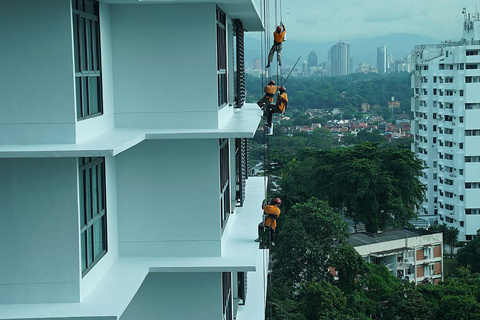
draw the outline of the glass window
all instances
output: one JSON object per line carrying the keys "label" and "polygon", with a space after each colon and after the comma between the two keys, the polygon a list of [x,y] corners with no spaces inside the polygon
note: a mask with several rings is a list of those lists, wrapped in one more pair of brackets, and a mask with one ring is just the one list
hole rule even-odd
{"label": "glass window", "polygon": [[73,20],[75,74],[77,119],[82,119],[103,113],[102,90],[101,82],[100,43],[99,12],[99,6],[97,1],[93,0],[77,0],[72,2],[73,10]]}
{"label": "glass window", "polygon": [[219,108],[227,104],[227,61],[226,38],[226,15],[217,7],[217,15],[216,13],[217,21],[216,20],[217,28],[217,72],[218,94],[218,104]]}
{"label": "glass window", "polygon": [[82,275],[85,275],[101,258],[107,252],[106,229],[106,214],[105,195],[106,191],[105,186],[105,158],[79,158],[79,193],[81,254]]}
{"label": "glass window", "polygon": [[221,213],[220,211],[221,223],[222,231],[225,226],[231,211],[230,179],[229,140],[225,138],[223,139],[219,139],[220,157],[220,205]]}

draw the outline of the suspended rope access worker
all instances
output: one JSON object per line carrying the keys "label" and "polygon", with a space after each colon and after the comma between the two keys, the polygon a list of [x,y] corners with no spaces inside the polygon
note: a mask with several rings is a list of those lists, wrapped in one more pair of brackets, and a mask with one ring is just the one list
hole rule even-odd
{"label": "suspended rope access worker", "polygon": [[270,68],[270,64],[273,60],[273,56],[276,50],[277,54],[277,60],[279,65],[281,66],[281,58],[282,44],[285,38],[286,31],[285,27],[282,22],[281,22],[279,26],[277,26],[275,32],[273,33],[274,37],[274,43],[270,50],[268,57],[268,63],[266,67],[266,68]]}
{"label": "suspended rope access worker", "polygon": [[[264,199],[262,204],[262,208],[264,212],[264,221],[258,225],[258,238],[254,241],[261,242],[261,246],[264,245],[264,249],[267,244],[262,242],[269,241],[273,246],[275,239],[275,232],[277,224],[276,220],[280,216],[281,212],[280,207],[282,203],[280,198],[275,198],[269,206]],[[269,237],[266,239],[265,235]]]}
{"label": "suspended rope access worker", "polygon": [[280,113],[284,114],[287,108],[288,104],[288,97],[286,92],[286,88],[282,85],[279,89],[279,95],[278,93],[276,104],[268,104],[264,110],[264,117],[266,117],[267,121],[266,128],[267,126],[267,132],[272,126],[272,118],[274,113]]}
{"label": "suspended rope access worker", "polygon": [[275,81],[274,80],[270,80],[269,82],[264,88],[265,95],[261,99],[257,101],[257,105],[263,110],[264,109],[266,105],[271,104],[274,102],[274,98],[275,94],[280,87],[275,85]]}

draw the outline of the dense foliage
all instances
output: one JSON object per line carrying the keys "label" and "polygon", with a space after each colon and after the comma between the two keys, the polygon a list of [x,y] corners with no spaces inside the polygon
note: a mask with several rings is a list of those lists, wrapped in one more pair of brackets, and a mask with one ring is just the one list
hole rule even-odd
{"label": "dense foliage", "polygon": [[[361,111],[361,104],[366,103],[373,105],[386,106],[391,99],[393,97],[400,102],[402,112],[410,112],[410,99],[412,95],[410,73],[394,73],[386,75],[357,73],[341,77],[320,77],[302,78],[290,77],[285,85],[288,89],[289,101],[289,110],[297,109],[303,111],[310,109],[323,109],[330,110],[337,107],[349,115]],[[263,95],[262,91],[268,79],[263,79],[264,85],[261,78],[257,78],[250,75],[246,75],[246,81],[247,101],[252,102],[256,101]]]}
{"label": "dense foliage", "polygon": [[[468,320],[480,320],[480,274],[471,274],[469,268],[459,268],[460,277],[448,279],[438,285],[415,285],[409,282],[402,283],[399,279],[391,275],[385,266],[366,263],[346,241],[346,227],[339,214],[324,201],[311,198],[304,202],[296,204],[286,214],[281,216],[277,245],[272,247],[273,265],[268,292],[267,318],[278,320],[349,320],[357,319],[418,320]],[[337,279],[329,272],[331,266],[336,270]]]}
{"label": "dense foliage", "polygon": [[418,175],[422,167],[421,163],[409,149],[390,147],[372,143],[364,143],[352,147],[325,151],[309,149],[290,161],[283,170],[281,178],[282,197],[288,205],[307,199],[313,196],[323,199],[327,199],[331,206],[340,210],[345,210],[343,214],[357,222],[364,223],[367,231],[374,232],[390,227],[398,227],[407,225],[407,221],[415,217],[415,207],[423,197],[424,186],[419,182]]}

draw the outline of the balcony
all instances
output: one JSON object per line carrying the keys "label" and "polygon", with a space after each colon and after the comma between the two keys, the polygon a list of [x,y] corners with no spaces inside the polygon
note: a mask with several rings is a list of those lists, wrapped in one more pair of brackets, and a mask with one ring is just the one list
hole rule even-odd
{"label": "balcony", "polygon": [[24,158],[47,157],[80,157],[103,156],[115,156],[145,140],[168,139],[206,139],[229,138],[253,138],[261,118],[261,111],[256,104],[246,104],[243,108],[234,110],[233,115],[216,129],[147,129],[125,128],[116,128],[104,134],[92,139],[76,144],[51,144],[29,145],[0,145],[0,158]]}

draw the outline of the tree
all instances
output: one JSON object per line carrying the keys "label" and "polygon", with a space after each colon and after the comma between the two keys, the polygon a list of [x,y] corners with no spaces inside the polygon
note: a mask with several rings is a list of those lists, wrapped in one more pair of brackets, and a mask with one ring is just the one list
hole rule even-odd
{"label": "tree", "polygon": [[367,142],[385,142],[386,140],[386,138],[385,137],[381,135],[379,130],[372,130],[372,132],[369,132],[365,130],[361,130],[363,131],[358,132],[357,136],[357,140]]}
{"label": "tree", "polygon": [[331,266],[335,268],[338,278],[338,285],[341,290],[347,294],[349,294],[354,291],[357,287],[357,277],[363,275],[366,271],[365,263],[363,259],[354,248],[350,245],[343,245],[337,247],[335,251],[330,260]]}
{"label": "tree", "polygon": [[314,148],[317,148],[323,150],[328,150],[332,148],[333,146],[333,138],[332,134],[330,130],[322,127],[323,128],[318,128],[314,130],[312,136],[310,140],[310,146]]}
{"label": "tree", "polygon": [[438,231],[442,232],[443,236],[443,240],[446,245],[448,245],[450,251],[450,255],[454,253],[454,248],[458,241],[457,242],[459,231],[458,229],[452,226],[448,226],[444,223],[442,224],[434,224],[429,227],[429,230],[434,231]]}
{"label": "tree", "polygon": [[470,266],[472,272],[480,272],[480,228],[477,232],[477,236],[474,239],[467,243],[467,245],[461,249],[459,251],[457,255],[457,259],[461,265],[466,266]]}
{"label": "tree", "polygon": [[274,276],[281,281],[291,283],[293,288],[296,284],[306,281],[317,281],[329,279],[330,275],[328,271],[329,265],[329,258],[334,252],[335,246],[339,244],[344,244],[348,235],[346,223],[342,219],[340,215],[336,214],[326,201],[322,201],[312,197],[308,201],[294,205],[288,213],[279,222],[279,230],[277,238],[276,245],[273,250],[275,262],[275,267]]}
{"label": "tree", "polygon": [[353,219],[355,223],[364,222],[367,232],[376,232],[390,226],[405,226],[409,220],[416,216],[415,208],[423,197],[424,187],[419,181],[418,176],[422,167],[421,163],[410,150],[395,148],[384,148],[377,144],[364,143],[350,148],[336,150],[319,154],[319,168],[317,174],[321,178],[316,187],[320,188],[328,197],[332,206],[341,209],[345,208],[345,215]]}
{"label": "tree", "polygon": [[346,307],[347,300],[340,289],[324,280],[317,282],[311,281],[302,283],[299,292],[299,300],[302,310],[302,312],[307,320],[312,320],[325,319],[323,317],[330,316],[326,319],[332,319],[332,314],[340,315]]}
{"label": "tree", "polygon": [[432,311],[422,294],[418,291],[416,285],[410,282],[406,282],[404,285],[399,287],[393,294],[393,298],[389,303],[392,312],[398,320],[419,320],[432,319]]}
{"label": "tree", "polygon": [[375,308],[374,315],[386,313],[389,302],[391,301],[394,294],[401,285],[400,281],[395,277],[393,277],[385,266],[368,263],[366,265],[367,271],[358,279],[359,285],[367,298],[375,303]]}

